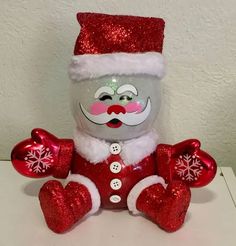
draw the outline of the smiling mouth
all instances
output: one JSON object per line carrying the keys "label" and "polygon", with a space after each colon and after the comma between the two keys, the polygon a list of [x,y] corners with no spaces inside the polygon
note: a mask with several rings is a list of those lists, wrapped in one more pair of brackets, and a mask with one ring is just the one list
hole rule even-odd
{"label": "smiling mouth", "polygon": [[111,120],[107,123],[106,124],[108,127],[113,128],[119,128],[122,124],[123,123],[119,120],[115,118]]}

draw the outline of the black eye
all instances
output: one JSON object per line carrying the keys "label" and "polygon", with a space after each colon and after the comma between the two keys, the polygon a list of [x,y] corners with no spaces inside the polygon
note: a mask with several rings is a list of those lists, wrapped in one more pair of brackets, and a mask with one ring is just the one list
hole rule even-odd
{"label": "black eye", "polygon": [[99,99],[100,101],[111,100],[112,100],[112,97],[108,95],[105,95],[100,98]]}
{"label": "black eye", "polygon": [[133,98],[126,95],[122,95],[119,100],[124,101],[131,101],[132,99]]}

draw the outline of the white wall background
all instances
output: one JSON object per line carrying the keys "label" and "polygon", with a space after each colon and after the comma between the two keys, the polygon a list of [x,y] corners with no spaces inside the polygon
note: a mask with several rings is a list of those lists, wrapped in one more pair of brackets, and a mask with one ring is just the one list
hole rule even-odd
{"label": "white wall background", "polygon": [[171,143],[194,137],[200,139],[204,148],[215,157],[219,165],[236,167],[236,22],[236,0],[230,0],[225,1],[219,0],[130,0],[80,0],[76,1],[54,0],[0,0],[0,134],[0,159],[9,159],[11,149],[15,143],[29,136],[30,130],[35,127],[42,127],[61,137],[71,137],[74,123],[70,113],[69,102],[69,81],[67,77],[67,66],[70,60],[75,40],[79,32],[79,26],[74,15],[79,11],[85,11],[163,17],[166,21],[164,53],[168,63],[168,72],[166,77],[163,81],[163,102],[162,111],[156,125],[159,130],[162,142]]}

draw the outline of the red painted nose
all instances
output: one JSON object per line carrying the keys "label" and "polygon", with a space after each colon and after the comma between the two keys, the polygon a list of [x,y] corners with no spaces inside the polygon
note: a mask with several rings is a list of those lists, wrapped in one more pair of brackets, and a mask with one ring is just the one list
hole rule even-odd
{"label": "red painted nose", "polygon": [[125,108],[123,106],[119,105],[113,105],[108,108],[107,113],[110,114],[114,112],[116,114],[122,113],[125,114],[126,112]]}

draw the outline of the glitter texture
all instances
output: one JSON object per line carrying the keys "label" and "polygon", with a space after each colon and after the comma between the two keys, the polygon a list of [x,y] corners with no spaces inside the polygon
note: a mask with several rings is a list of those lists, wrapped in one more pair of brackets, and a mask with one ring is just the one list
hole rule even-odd
{"label": "glitter texture", "polygon": [[138,210],[142,212],[154,221],[157,225],[163,229],[168,232],[172,232],[177,230],[181,227],[184,222],[185,216],[190,202],[191,194],[189,187],[180,181],[174,181],[168,185],[166,190],[159,184],[155,184],[145,189],[140,195],[137,200],[136,206]]}
{"label": "glitter texture", "polygon": [[40,191],[39,196],[40,204],[47,224],[49,228],[53,231],[57,233],[62,233],[71,228],[74,224],[91,210],[92,206],[92,202],[91,197],[88,190],[84,185],[74,182],[69,182],[64,189],[62,185],[59,181],[53,180],[44,184]]}
{"label": "glitter texture", "polygon": [[138,17],[134,16],[112,15],[93,13],[78,13],[77,18],[81,26],[80,34],[77,39],[74,51],[74,55],[91,54],[100,54],[118,52],[126,52],[130,53],[141,52],[147,52],[152,51],[161,53],[163,48],[164,28],[165,24],[164,20],[160,18]]}
{"label": "glitter texture", "polygon": [[74,145],[73,140],[67,139],[60,139],[59,143],[60,147],[60,153],[58,157],[58,161],[57,165],[54,165],[53,168],[53,176],[56,178],[66,178],[68,175],[70,168],[70,164],[72,160],[73,156]]}

